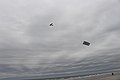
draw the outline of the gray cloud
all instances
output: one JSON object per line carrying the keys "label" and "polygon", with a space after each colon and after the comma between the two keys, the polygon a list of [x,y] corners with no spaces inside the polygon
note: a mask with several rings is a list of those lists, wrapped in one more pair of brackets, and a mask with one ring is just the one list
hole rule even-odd
{"label": "gray cloud", "polygon": [[[0,72],[2,73],[6,73],[10,71],[8,70],[13,70],[13,73],[23,73],[25,72],[29,74],[30,73],[50,72],[53,71],[53,73],[56,71],[63,73],[68,71],[69,72],[75,72],[72,70],[83,70],[83,71],[84,73],[88,73],[89,71],[93,70],[92,68],[96,66],[97,64],[102,70],[104,65],[107,64],[103,62],[111,62],[114,64],[115,61],[110,61],[115,58],[119,55],[119,49],[120,39],[119,35],[120,31],[119,25],[120,19],[119,20],[120,13],[119,8],[120,10],[120,4],[118,0],[90,0],[92,1],[86,0],[74,0],[76,1],[68,0],[63,0],[65,1],[57,0],[40,0],[42,1],[36,0],[37,1],[30,0],[29,2],[26,0],[14,0],[10,1],[6,0],[7,1],[0,1],[0,10],[1,8],[0,15],[0,58]],[[83,40],[87,40],[91,42],[91,46],[89,47],[82,45]],[[51,28],[49,27],[49,23],[50,23],[53,22],[55,27]],[[81,67],[86,65],[88,66],[93,66],[91,67],[81,68]],[[85,72],[84,71],[87,68],[88,71],[88,72]],[[114,66],[110,67],[114,69]],[[107,66],[106,69],[107,71]]]}

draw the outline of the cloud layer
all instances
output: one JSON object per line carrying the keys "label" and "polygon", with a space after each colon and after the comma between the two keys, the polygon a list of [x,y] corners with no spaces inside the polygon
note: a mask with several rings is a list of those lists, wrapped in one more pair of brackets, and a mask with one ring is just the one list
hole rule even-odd
{"label": "cloud layer", "polygon": [[[51,73],[56,73],[66,74],[65,72],[75,73],[75,71],[82,70],[81,72],[87,73],[92,71],[94,72],[98,70],[104,70],[102,66],[106,66],[105,70],[110,69],[105,64],[108,63],[107,65],[115,64],[119,57],[118,57],[120,50],[120,35],[119,37],[120,31],[120,18],[119,20],[120,12],[120,1],[118,0],[63,0],[65,1],[59,0],[28,0],[30,1],[24,0],[4,0],[6,1],[1,0],[0,3],[0,72],[3,73],[26,73],[26,74],[33,73],[41,73],[46,74]],[[82,45],[83,40],[91,41],[91,46],[89,47]],[[54,23],[54,27],[50,28],[48,24],[52,22]],[[120,66],[117,64],[116,67],[109,67],[112,69]],[[96,67],[100,68],[93,70],[95,66]],[[82,67],[84,66],[93,66],[91,67]]]}

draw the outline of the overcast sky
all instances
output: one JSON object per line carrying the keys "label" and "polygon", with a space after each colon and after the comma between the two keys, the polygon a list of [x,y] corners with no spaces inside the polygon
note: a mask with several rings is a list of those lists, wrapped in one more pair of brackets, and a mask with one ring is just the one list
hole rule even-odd
{"label": "overcast sky", "polygon": [[[0,0],[0,73],[33,73],[37,72],[39,73],[59,70],[59,71],[63,70],[63,71],[67,69],[68,68],[74,68],[76,64],[80,64],[76,67],[80,67],[84,64],[88,65],[92,65],[94,62],[93,66],[97,64],[105,64],[110,62],[113,61],[113,63],[118,60],[113,60],[115,59],[119,59],[120,53],[120,0],[28,0]],[[91,45],[90,46],[86,46],[81,43],[85,40],[90,41]],[[52,22],[55,24],[52,28],[48,26]],[[68,69],[69,72],[73,71]]]}

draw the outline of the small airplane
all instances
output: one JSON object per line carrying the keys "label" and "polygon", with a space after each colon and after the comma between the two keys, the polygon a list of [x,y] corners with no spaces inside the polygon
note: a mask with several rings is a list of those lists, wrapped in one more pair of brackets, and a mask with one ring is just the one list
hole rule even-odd
{"label": "small airplane", "polygon": [[53,26],[53,23],[50,23],[49,26]]}
{"label": "small airplane", "polygon": [[85,45],[89,46],[90,44],[90,42],[85,41],[84,40],[83,45]]}

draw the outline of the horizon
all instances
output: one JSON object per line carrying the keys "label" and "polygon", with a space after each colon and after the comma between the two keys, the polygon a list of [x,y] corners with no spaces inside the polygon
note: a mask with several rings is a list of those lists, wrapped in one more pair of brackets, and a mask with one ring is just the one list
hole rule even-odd
{"label": "horizon", "polygon": [[[49,75],[53,74],[54,76],[61,75],[59,76],[66,75],[72,73],[72,75],[81,74],[87,74],[97,72],[107,71],[117,69],[119,69],[120,65],[120,52],[120,24],[120,1],[118,0],[73,0],[62,0],[64,1],[58,0],[28,0],[30,1],[24,0],[0,0],[0,57],[0,77],[5,76],[3,77],[8,77],[7,75],[17,76],[20,74],[25,74],[27,75],[32,74]],[[83,45],[83,41],[91,42],[89,46]],[[49,27],[50,23],[54,23],[52,27]]]}

